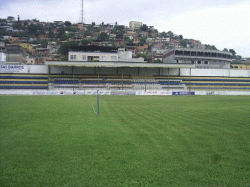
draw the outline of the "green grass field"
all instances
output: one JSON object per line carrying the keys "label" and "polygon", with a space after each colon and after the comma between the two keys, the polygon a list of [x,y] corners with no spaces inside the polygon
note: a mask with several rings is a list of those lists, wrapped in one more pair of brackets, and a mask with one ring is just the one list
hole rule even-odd
{"label": "green grass field", "polygon": [[250,96],[100,96],[100,117],[96,116],[92,109],[92,104],[96,109],[96,96],[0,96],[1,121],[0,138],[1,143],[0,160],[0,186],[53,186],[121,187],[153,186],[157,187],[174,186],[250,186]]}

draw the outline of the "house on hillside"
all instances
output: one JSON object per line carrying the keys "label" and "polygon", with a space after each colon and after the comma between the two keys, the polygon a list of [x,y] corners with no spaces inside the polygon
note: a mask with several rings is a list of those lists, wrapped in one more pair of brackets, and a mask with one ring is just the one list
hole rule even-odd
{"label": "house on hillside", "polygon": [[136,62],[144,62],[144,58],[132,58],[132,52],[128,51],[125,51],[125,48],[104,47],[102,47],[104,46],[78,46],[80,47],[76,47],[72,48],[68,55],[68,61],[88,62]]}

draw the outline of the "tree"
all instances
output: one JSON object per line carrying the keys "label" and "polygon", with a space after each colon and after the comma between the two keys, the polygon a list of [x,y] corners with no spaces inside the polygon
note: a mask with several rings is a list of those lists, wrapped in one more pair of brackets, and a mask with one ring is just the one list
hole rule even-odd
{"label": "tree", "polygon": [[212,46],[208,44],[205,44],[205,48],[211,50],[219,50],[214,46],[216,45],[212,45]]}
{"label": "tree", "polygon": [[71,22],[67,21],[65,21],[65,26],[67,26],[67,27],[72,25]]}
{"label": "tree", "polygon": [[93,23],[90,25],[95,26],[95,22],[91,22]]}
{"label": "tree", "polygon": [[123,48],[127,47],[127,44],[126,43],[122,43],[120,46]]}
{"label": "tree", "polygon": [[174,36],[174,33],[172,31],[168,31],[168,33],[167,33],[170,37],[171,38],[175,37]]}
{"label": "tree", "polygon": [[4,28],[0,28],[0,37],[3,36],[8,35],[8,33]]}
{"label": "tree", "polygon": [[224,52],[228,52],[228,49],[226,48],[223,49]]}
{"label": "tree", "polygon": [[164,31],[158,35],[161,37],[164,37],[164,39],[167,35],[168,34]]}
{"label": "tree", "polygon": [[38,28],[37,25],[33,24],[32,24],[28,26],[28,31],[31,33],[29,34],[33,34],[36,35],[37,33]]}
{"label": "tree", "polygon": [[214,46],[216,45],[213,45],[209,48],[212,50],[219,50]]}
{"label": "tree", "polygon": [[62,45],[61,45],[58,51],[59,54],[68,55],[68,53],[71,47],[75,47],[78,46],[78,43],[74,41],[71,41],[66,43]]}
{"label": "tree", "polygon": [[163,61],[159,59],[155,60],[154,59],[154,63],[162,63]]}
{"label": "tree", "polygon": [[49,31],[48,37],[52,39],[55,38],[55,34],[51,31]]}
{"label": "tree", "polygon": [[179,35],[179,39],[182,40],[183,40],[183,36],[181,35]]}
{"label": "tree", "polygon": [[92,36],[91,35],[92,32],[88,30],[84,32],[83,35],[84,37],[88,36]]}
{"label": "tree", "polygon": [[138,44],[142,45],[146,44],[147,38],[148,37],[143,37],[140,39],[140,43]]}
{"label": "tree", "polygon": [[141,57],[145,59],[147,59],[149,57],[148,54],[144,53],[138,53],[137,56],[138,58]]}
{"label": "tree", "polygon": [[233,54],[233,56],[234,58],[236,54],[235,50],[231,49],[229,49],[229,52]]}
{"label": "tree", "polygon": [[145,24],[144,23],[141,27],[141,30],[144,31],[148,31],[148,26]]}
{"label": "tree", "polygon": [[71,26],[66,29],[68,31],[74,32],[78,31],[78,28],[74,26]]}
{"label": "tree", "polygon": [[239,55],[236,55],[237,60],[238,59],[241,59],[243,57]]}
{"label": "tree", "polygon": [[187,40],[182,39],[180,42],[180,44],[181,46],[186,48],[188,43]]}
{"label": "tree", "polygon": [[48,42],[47,40],[40,40],[36,43],[42,44],[41,45],[43,48],[47,48]]}
{"label": "tree", "polygon": [[63,34],[60,38],[60,41],[64,41],[69,39],[69,36],[67,34]]}
{"label": "tree", "polygon": [[92,42],[93,41],[89,39],[85,39],[81,41],[81,44],[84,46],[86,46]]}
{"label": "tree", "polygon": [[100,32],[102,33],[98,36],[98,40],[103,41],[107,41],[109,38],[108,34],[104,32]]}
{"label": "tree", "polygon": [[65,36],[65,29],[62,27],[58,29],[56,37],[58,38],[62,38],[63,36],[64,34]]}
{"label": "tree", "polygon": [[115,34],[123,35],[125,33],[124,28],[124,26],[122,25],[118,25],[115,27],[116,31]]}
{"label": "tree", "polygon": [[125,36],[124,41],[128,43],[133,43],[133,39],[131,39],[127,36]]}

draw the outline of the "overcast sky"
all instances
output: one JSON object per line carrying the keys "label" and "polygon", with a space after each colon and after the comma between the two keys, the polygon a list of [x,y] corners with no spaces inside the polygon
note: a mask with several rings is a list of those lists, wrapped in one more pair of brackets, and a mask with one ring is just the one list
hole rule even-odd
{"label": "overcast sky", "polygon": [[[95,22],[96,24],[105,23],[116,23],[128,26],[130,21],[140,21],[149,26],[154,26],[160,32],[167,31],[171,31],[186,38],[190,38],[199,40],[204,44],[214,45],[221,50],[225,48],[234,49],[238,55],[245,57],[250,57],[250,0],[161,0],[84,0],[84,13],[85,23]],[[7,18],[7,16],[15,16],[20,15],[21,20],[35,18],[41,21],[71,21],[73,24],[79,22],[81,17],[81,0],[0,0],[0,18]]]}

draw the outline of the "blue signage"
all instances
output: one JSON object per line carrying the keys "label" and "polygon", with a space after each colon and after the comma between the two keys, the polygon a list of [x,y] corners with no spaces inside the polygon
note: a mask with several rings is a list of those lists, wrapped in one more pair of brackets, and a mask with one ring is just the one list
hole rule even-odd
{"label": "blue signage", "polygon": [[190,92],[183,91],[179,92],[172,92],[172,95],[195,95],[195,92]]}

